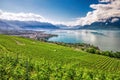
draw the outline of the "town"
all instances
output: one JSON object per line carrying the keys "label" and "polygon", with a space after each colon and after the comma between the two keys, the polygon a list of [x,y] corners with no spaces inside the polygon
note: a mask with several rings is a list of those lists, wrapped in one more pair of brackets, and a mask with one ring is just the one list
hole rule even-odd
{"label": "town", "polygon": [[50,38],[54,36],[58,36],[57,35],[53,34],[48,34],[44,32],[46,31],[40,31],[26,30],[18,30],[20,31],[16,30],[7,30],[9,31],[5,30],[0,30],[0,34],[4,34],[8,35],[17,36],[28,38],[34,39],[37,40],[44,40],[44,41],[49,39]]}

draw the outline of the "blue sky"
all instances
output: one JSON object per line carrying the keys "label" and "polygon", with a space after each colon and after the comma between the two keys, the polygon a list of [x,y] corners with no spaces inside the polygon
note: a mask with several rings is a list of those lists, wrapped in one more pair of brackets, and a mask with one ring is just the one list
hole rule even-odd
{"label": "blue sky", "polygon": [[0,0],[0,9],[4,11],[15,12],[24,12],[29,13],[29,12],[33,13],[38,14],[50,20],[55,21],[61,21],[63,22],[75,20],[77,18],[81,17],[85,17],[88,12],[93,10],[94,9],[90,8],[90,5],[93,4],[97,4],[98,2],[98,0]]}

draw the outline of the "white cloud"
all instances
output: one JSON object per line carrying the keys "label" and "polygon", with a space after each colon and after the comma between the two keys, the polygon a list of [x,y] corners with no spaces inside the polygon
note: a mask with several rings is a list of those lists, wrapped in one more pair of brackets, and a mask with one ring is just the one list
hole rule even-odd
{"label": "white cloud", "polygon": [[[95,10],[92,11],[87,13],[86,17],[80,18],[80,19],[76,21],[74,25],[89,25],[94,22],[105,22],[108,18],[115,17],[120,17],[120,1],[118,0],[100,0],[101,4],[100,2],[99,4],[93,4],[89,6],[93,9]],[[102,2],[110,2],[106,4],[104,4],[102,3]],[[113,20],[112,22],[116,21],[117,20]]]}
{"label": "white cloud", "polygon": [[0,11],[0,19],[10,20],[14,20],[25,21],[36,21],[45,22],[46,21],[45,18],[39,15],[31,13],[17,13],[5,12],[1,10]]}
{"label": "white cloud", "polygon": [[[17,13],[7,12],[0,10],[0,19],[8,20],[12,20],[25,21],[35,21],[42,22],[46,22],[54,24],[60,24],[67,25],[69,22],[68,23],[62,22],[58,22],[46,19],[43,17],[37,14],[31,13]],[[72,22],[70,22],[70,23],[71,23]]]}
{"label": "white cloud", "polygon": [[[35,21],[44,22],[48,22],[54,24],[61,24],[69,26],[82,25],[89,25],[93,23],[94,22],[104,22],[109,18],[114,17],[120,17],[120,0],[99,0],[100,3],[98,4],[93,4],[89,6],[93,9],[95,10],[92,11],[87,13],[86,16],[87,17],[76,18],[77,20],[69,22],[59,22],[53,21],[46,19],[43,17],[39,15],[31,13],[17,13],[5,12],[1,10],[0,11],[0,19],[13,20],[28,21]],[[118,20],[118,18],[116,19],[114,19],[110,22],[114,22]],[[107,4],[104,4],[105,3]]]}
{"label": "white cloud", "polygon": [[119,20],[118,18],[115,18],[111,20],[111,23],[113,23]]}
{"label": "white cloud", "polygon": [[110,2],[115,0],[99,0],[99,2]]}

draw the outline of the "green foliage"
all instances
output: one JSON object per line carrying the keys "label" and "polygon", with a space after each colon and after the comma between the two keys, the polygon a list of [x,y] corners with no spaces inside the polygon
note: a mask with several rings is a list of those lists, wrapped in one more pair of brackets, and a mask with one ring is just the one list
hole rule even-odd
{"label": "green foliage", "polygon": [[93,54],[97,51],[93,48],[88,48],[87,47],[86,52],[93,53]]}
{"label": "green foliage", "polygon": [[[11,36],[0,35],[0,79],[3,80],[119,80],[120,78],[119,73],[120,75],[120,60],[118,59],[110,58],[106,56],[98,55],[94,54],[90,54],[86,52],[79,49],[80,50],[77,50],[74,48],[67,47],[51,43],[41,42],[29,39]],[[96,49],[95,53],[99,54],[99,49],[98,52]],[[115,57],[119,52],[114,55]],[[76,46],[79,47],[79,45]],[[90,49],[92,52],[91,48]]]}
{"label": "green foliage", "polygon": [[[19,58],[15,56],[13,57],[7,53],[8,54],[2,54],[0,57],[1,58],[0,61],[1,62],[0,67],[0,79],[3,80],[119,80],[120,78],[119,73],[117,73],[113,74],[109,72],[105,72],[100,70],[90,70],[86,68],[78,67],[80,68],[76,67],[78,66],[74,67],[68,65],[66,66],[61,63],[59,64],[55,63],[57,62],[52,62],[46,61],[46,60],[41,58],[39,61],[40,62],[37,62],[29,58],[25,58],[20,56]],[[16,61],[17,58],[17,63]]]}
{"label": "green foliage", "polygon": [[86,52],[94,54],[98,54],[111,57],[116,58],[120,58],[120,52],[104,51],[100,50],[99,48],[89,44],[81,43],[66,43],[58,42],[54,42],[48,41],[49,43],[53,43],[59,45],[70,47],[72,48],[76,48]]}
{"label": "green foliage", "polygon": [[100,51],[99,50],[95,50],[95,54],[100,54]]}
{"label": "green foliage", "polygon": [[111,53],[108,51],[103,51],[102,54],[106,56],[110,56]]}

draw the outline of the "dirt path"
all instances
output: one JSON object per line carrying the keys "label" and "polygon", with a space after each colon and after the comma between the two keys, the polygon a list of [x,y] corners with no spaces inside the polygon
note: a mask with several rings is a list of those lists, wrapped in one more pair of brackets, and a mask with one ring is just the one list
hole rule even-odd
{"label": "dirt path", "polygon": [[21,41],[13,40],[15,41],[17,45],[24,45],[26,44],[19,42]]}

